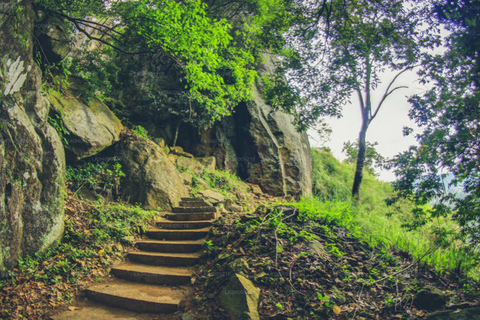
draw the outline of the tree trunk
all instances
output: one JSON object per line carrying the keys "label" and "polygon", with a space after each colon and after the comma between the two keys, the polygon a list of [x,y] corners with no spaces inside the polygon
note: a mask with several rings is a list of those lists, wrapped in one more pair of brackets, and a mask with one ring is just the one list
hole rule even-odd
{"label": "tree trunk", "polygon": [[182,121],[179,121],[176,128],[174,138],[172,145],[174,148],[176,145],[176,144],[178,137],[180,126]]}
{"label": "tree trunk", "polygon": [[352,189],[352,197],[357,200],[359,200],[359,196],[361,183],[363,178],[363,170],[365,161],[366,147],[366,134],[368,127],[368,120],[364,119],[362,125],[359,135],[359,144],[358,142],[359,147],[357,159],[356,164],[356,168],[353,186]]}

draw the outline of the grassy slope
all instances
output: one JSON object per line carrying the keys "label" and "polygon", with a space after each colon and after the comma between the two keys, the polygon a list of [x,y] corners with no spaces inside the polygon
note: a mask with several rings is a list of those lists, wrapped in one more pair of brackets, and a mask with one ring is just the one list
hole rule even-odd
{"label": "grassy slope", "polygon": [[296,206],[323,216],[334,218],[341,224],[353,230],[355,234],[371,243],[403,250],[409,253],[416,259],[420,258],[440,271],[448,272],[452,270],[461,271],[478,281],[480,277],[480,268],[474,265],[479,262],[479,257],[464,250],[461,241],[453,239],[452,235],[458,231],[456,225],[447,218],[436,218],[424,226],[414,231],[408,230],[401,225],[414,220],[411,211],[412,205],[406,200],[393,207],[388,207],[384,200],[393,194],[393,189],[389,183],[379,181],[373,176],[366,172],[362,186],[360,203],[354,206],[350,197],[350,189],[353,181],[354,167],[349,164],[339,162],[331,153],[325,150],[313,149],[312,151],[315,197],[302,199]]}

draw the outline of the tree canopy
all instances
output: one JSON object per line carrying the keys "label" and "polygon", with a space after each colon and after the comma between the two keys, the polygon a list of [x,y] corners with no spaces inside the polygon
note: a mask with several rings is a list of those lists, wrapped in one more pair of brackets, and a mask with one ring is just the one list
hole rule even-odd
{"label": "tree canopy", "polygon": [[[262,0],[230,2],[217,2],[209,6],[200,0],[190,1],[142,0],[117,2],[88,0],[80,1],[62,1],[36,0],[37,5],[48,14],[58,15],[79,32],[85,34],[88,39],[99,43],[95,60],[99,60],[95,65],[104,67],[109,60],[117,59],[115,66],[121,60],[129,66],[128,60],[136,60],[135,55],[143,55],[144,59],[151,59],[150,64],[157,64],[158,59],[171,61],[171,66],[178,75],[177,86],[174,91],[183,91],[183,106],[174,110],[181,118],[191,122],[200,127],[207,127],[223,117],[229,115],[237,104],[250,98],[252,85],[256,77],[255,64],[260,48],[264,47],[273,50],[280,44],[274,44],[275,40],[279,39],[287,19],[287,0],[269,1]],[[82,64],[81,69],[87,69],[92,57],[88,49],[83,58],[75,61]],[[151,77],[152,91],[147,95],[152,95],[152,101],[159,101],[157,94],[160,88],[155,87],[155,79]],[[105,80],[117,85],[124,83],[127,74],[123,72],[123,78],[112,79],[111,75]],[[285,17],[284,21],[278,20],[279,16]],[[238,10],[231,11],[232,6]]]}
{"label": "tree canopy", "polygon": [[[480,79],[479,75],[480,25],[480,1],[460,0],[429,4],[431,10],[437,14],[438,21],[450,32],[443,44],[446,49],[442,54],[425,53],[422,60],[423,67],[419,73],[423,83],[430,84],[431,88],[422,94],[411,97],[410,101],[412,106],[410,116],[423,130],[416,137],[419,143],[419,147],[412,146],[409,150],[398,155],[395,160],[395,172],[399,178],[394,184],[399,193],[399,197],[411,198],[417,205],[418,223],[423,223],[431,217],[451,214],[461,225],[470,242],[479,244],[480,240],[480,125]],[[404,130],[408,135],[412,130]],[[459,188],[464,192],[458,193]]]}
{"label": "tree canopy", "polygon": [[[328,2],[306,1],[301,2],[304,14],[308,17],[300,27],[291,32],[289,36],[292,52],[288,57],[286,64],[290,81],[301,98],[296,101],[299,112],[299,125],[304,128],[313,125],[321,116],[341,116],[344,107],[354,94],[358,99],[358,106],[361,111],[361,130],[359,134],[359,150],[357,159],[355,180],[352,189],[352,194],[358,198],[365,158],[367,130],[388,97],[404,87],[394,85],[400,75],[413,67],[419,62],[421,48],[435,45],[436,39],[420,32],[422,24],[422,15],[414,8],[408,7],[404,1],[393,0],[379,1],[366,0],[356,1],[332,1]],[[380,82],[380,75],[387,70],[397,71],[396,75],[391,81],[379,101],[373,101],[372,92],[377,89]]]}

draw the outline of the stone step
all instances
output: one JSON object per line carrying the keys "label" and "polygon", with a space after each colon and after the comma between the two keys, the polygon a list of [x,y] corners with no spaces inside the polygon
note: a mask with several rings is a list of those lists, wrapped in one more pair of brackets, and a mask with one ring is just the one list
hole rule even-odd
{"label": "stone step", "polygon": [[163,229],[199,229],[211,226],[214,220],[210,220],[188,221],[177,221],[163,220],[161,221],[156,221],[155,223],[156,227]]}
{"label": "stone step", "polygon": [[200,254],[194,253],[158,253],[154,252],[134,251],[130,251],[127,256],[130,261],[151,265],[172,266],[191,266],[196,264],[199,260]]}
{"label": "stone step", "polygon": [[197,201],[181,201],[180,203],[180,207],[201,207],[210,206],[205,201],[201,200]]}
{"label": "stone step", "polygon": [[162,240],[175,240],[179,241],[186,240],[197,240],[206,237],[210,230],[209,226],[208,228],[194,229],[163,229],[151,228],[146,232],[146,236],[153,239]]}
{"label": "stone step", "polygon": [[143,241],[138,241],[136,244],[137,248],[143,251],[153,252],[176,253],[192,253],[200,251],[202,248],[205,240],[183,241],[169,241],[147,240]]}
{"label": "stone step", "polygon": [[158,315],[147,313],[140,314],[135,312],[111,307],[85,299],[85,301],[78,300],[71,306],[75,308],[71,310],[60,311],[58,314],[51,316],[50,320],[107,320],[111,319],[118,320],[151,320],[157,318]]}
{"label": "stone step", "polygon": [[191,198],[187,197],[183,197],[182,196],[181,201],[188,202],[192,202],[203,201],[203,199],[199,198]]}
{"label": "stone step", "polygon": [[167,287],[148,284],[142,284],[119,280],[116,280],[111,282],[98,284],[88,288],[86,292],[87,297],[92,300],[103,303],[110,306],[137,312],[160,313],[171,313],[177,311],[179,306],[180,302],[187,293],[187,289],[183,287]]}
{"label": "stone step", "polygon": [[136,282],[160,285],[181,285],[190,284],[190,280],[193,273],[192,269],[184,268],[179,268],[160,266],[153,266],[129,262],[127,262],[111,268],[111,273],[117,277],[123,279]]}
{"label": "stone step", "polygon": [[179,213],[169,214],[165,215],[165,218],[174,221],[195,221],[210,220],[215,219],[215,213],[213,212],[200,212],[198,213]]}
{"label": "stone step", "polygon": [[205,206],[201,207],[174,207],[173,209],[173,213],[200,213],[211,212],[215,213],[216,211],[216,207],[212,206]]}

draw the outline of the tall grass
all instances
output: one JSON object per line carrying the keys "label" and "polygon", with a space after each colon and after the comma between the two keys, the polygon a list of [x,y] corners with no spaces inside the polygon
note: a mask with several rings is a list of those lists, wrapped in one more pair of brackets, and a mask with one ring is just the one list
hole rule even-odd
{"label": "tall grass", "polygon": [[409,201],[405,200],[397,204],[393,207],[386,204],[385,200],[393,195],[393,189],[389,183],[379,181],[372,175],[365,173],[361,194],[361,201],[355,204],[350,197],[350,189],[353,181],[354,169],[352,165],[340,162],[327,150],[312,149],[312,155],[313,165],[314,197],[304,198],[298,203],[294,205],[308,214],[319,215],[328,220],[333,220],[338,224],[347,228],[358,237],[368,241],[371,245],[407,251],[414,259],[421,259],[441,272],[460,271],[476,281],[480,281],[480,255],[471,251],[459,240],[455,236],[459,231],[458,225],[447,217],[434,218],[426,224],[414,230],[409,230],[403,226],[415,219],[411,211],[413,207]]}

